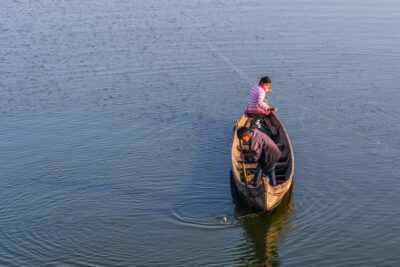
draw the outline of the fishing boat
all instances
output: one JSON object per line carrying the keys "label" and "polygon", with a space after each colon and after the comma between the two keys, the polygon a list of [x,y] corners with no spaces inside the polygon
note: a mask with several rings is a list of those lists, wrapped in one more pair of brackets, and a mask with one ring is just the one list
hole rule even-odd
{"label": "fishing boat", "polygon": [[[255,117],[252,115],[243,114],[235,124],[233,132],[233,138],[231,150],[231,159],[232,163],[231,172],[231,184],[232,194],[235,194],[246,202],[247,206],[259,210],[269,211],[275,208],[281,201],[292,185],[294,173],[294,155],[290,139],[283,125],[275,114],[272,113],[267,116],[261,116]],[[278,146],[281,151],[281,155],[275,166],[276,182],[278,183],[274,186],[270,185],[269,177],[263,173],[260,180],[255,181],[258,170],[257,162],[250,161],[250,145],[244,142],[237,137],[237,129],[244,126],[249,128],[256,127],[270,136],[270,137]]]}

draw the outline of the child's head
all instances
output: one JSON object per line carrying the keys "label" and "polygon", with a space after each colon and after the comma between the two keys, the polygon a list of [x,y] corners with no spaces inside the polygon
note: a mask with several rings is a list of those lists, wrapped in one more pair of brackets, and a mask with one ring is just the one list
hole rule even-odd
{"label": "child's head", "polygon": [[259,86],[260,85],[265,89],[269,89],[270,84],[271,86],[271,81],[270,77],[266,76],[265,76],[261,78],[259,82]]}

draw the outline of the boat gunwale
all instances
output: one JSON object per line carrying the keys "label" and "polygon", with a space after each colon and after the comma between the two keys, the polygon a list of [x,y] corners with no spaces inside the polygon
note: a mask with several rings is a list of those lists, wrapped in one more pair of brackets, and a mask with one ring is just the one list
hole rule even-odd
{"label": "boat gunwale", "polygon": [[[259,207],[260,205],[255,204],[256,208],[267,210],[271,210],[279,205],[283,197],[290,188],[292,184],[294,175],[294,154],[291,141],[284,126],[283,125],[276,114],[273,113],[268,116],[273,116],[269,120],[273,122],[276,121],[279,125],[279,135],[286,141],[288,148],[288,154],[290,161],[286,164],[290,165],[290,174],[285,174],[286,178],[284,182],[276,186],[269,185],[269,178],[266,178],[265,181],[268,185],[258,186],[255,187],[249,184],[246,190],[250,196],[243,191],[244,187],[246,187],[245,183],[240,180],[240,172],[237,167],[237,164],[235,164],[238,152],[237,151],[238,139],[236,133],[238,127],[246,124],[249,118],[244,112],[240,117],[234,127],[233,132],[233,138],[231,150],[231,165],[233,177],[235,183],[239,192],[246,198],[252,199],[254,203],[256,202],[255,197],[249,191],[257,191],[258,195],[261,190],[265,195],[265,197],[270,196],[278,197],[279,198],[274,205],[268,208],[264,197],[264,207]],[[275,122],[275,127],[277,124]],[[285,173],[287,173],[287,169]]]}

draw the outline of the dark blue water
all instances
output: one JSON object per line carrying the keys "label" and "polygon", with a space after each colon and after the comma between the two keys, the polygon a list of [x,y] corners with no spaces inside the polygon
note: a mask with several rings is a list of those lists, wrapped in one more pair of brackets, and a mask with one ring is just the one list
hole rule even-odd
{"label": "dark blue water", "polygon": [[[16,1],[4,0],[0,6],[0,266],[238,266],[242,265],[281,266],[397,266],[400,262],[398,250],[400,243],[399,135],[400,65],[400,4],[396,1],[319,1],[311,0],[289,1],[103,1]],[[272,214],[243,214],[232,202],[229,185],[230,147],[233,123],[244,111],[250,87],[263,75],[271,75],[274,93],[270,99],[290,135],[296,156],[294,189],[282,206]]]}

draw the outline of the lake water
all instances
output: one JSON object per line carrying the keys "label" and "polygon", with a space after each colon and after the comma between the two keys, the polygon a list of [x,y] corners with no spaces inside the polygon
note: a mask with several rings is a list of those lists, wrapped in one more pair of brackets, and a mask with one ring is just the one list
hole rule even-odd
{"label": "lake water", "polygon": [[[398,266],[400,262],[400,188],[399,184],[400,128],[400,3],[394,0],[374,1],[370,0],[330,1],[305,0],[291,1],[207,1],[49,0],[4,0],[0,5],[0,257],[1,266],[241,266],[245,265],[274,266]],[[232,203],[229,184],[230,146],[234,121],[242,114],[248,99],[249,89],[263,75],[271,75],[274,93],[270,98],[291,138],[296,158],[294,188],[282,204],[273,214],[244,214]]]}

